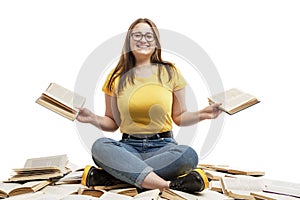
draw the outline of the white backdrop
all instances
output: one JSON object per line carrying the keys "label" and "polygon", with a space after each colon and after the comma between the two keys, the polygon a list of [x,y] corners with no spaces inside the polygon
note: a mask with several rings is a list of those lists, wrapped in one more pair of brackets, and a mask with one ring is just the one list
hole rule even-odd
{"label": "white backdrop", "polygon": [[[298,93],[300,82],[298,71],[300,64],[300,15],[298,2],[289,0],[281,1],[242,1],[238,0],[222,1],[187,1],[181,4],[174,1],[89,1],[31,1],[1,0],[0,5],[0,85],[1,93],[0,180],[8,178],[12,168],[22,167],[27,158],[63,154],[67,154],[70,161],[81,167],[93,163],[88,152],[83,146],[73,123],[35,104],[35,100],[46,88],[50,82],[56,82],[70,89],[74,88],[75,82],[82,65],[91,52],[105,41],[118,34],[124,32],[135,19],[145,17],[152,19],[158,27],[178,32],[193,40],[203,48],[213,61],[219,72],[225,88],[237,87],[254,94],[260,99],[261,103],[232,116],[226,116],[221,138],[212,153],[200,162],[215,164],[226,164],[237,167],[265,171],[267,177],[300,183],[298,155],[300,151],[299,142],[299,105],[300,97]],[[177,62],[178,66],[188,80],[189,84],[197,90],[197,99],[201,108],[207,105],[208,91],[201,78],[194,78],[185,63]],[[209,125],[209,121],[199,124],[198,131],[200,136],[192,146],[199,151]],[[103,114],[103,95],[101,91],[101,79],[95,95],[95,106],[97,114]],[[165,55],[165,59],[172,59],[171,55]]]}

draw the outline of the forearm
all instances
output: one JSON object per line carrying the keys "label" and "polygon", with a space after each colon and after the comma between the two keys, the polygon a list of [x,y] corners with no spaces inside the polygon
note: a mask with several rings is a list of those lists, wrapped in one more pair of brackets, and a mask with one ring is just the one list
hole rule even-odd
{"label": "forearm", "polygon": [[100,129],[104,131],[112,132],[116,131],[119,127],[113,119],[107,116],[99,116],[95,115],[95,117],[91,122],[91,124]]}
{"label": "forearm", "polygon": [[217,109],[216,108],[221,105],[219,104],[214,104],[213,106],[209,106],[201,110],[194,112],[185,111],[176,117],[173,117],[173,121],[179,126],[187,126],[195,124],[203,120],[210,119],[214,119],[218,117],[221,112],[221,110]]}
{"label": "forearm", "polygon": [[185,91],[186,90],[182,89],[181,90],[175,91],[173,95],[172,118],[175,124],[179,126],[187,126],[195,124],[203,120],[208,119],[214,119],[218,117],[221,112],[220,108],[218,107],[222,105],[220,104],[213,104],[208,106],[201,110],[194,112],[188,112],[185,103]]}
{"label": "forearm", "polygon": [[201,115],[200,111],[192,112],[190,112],[186,111],[175,117],[173,117],[173,121],[174,121],[176,125],[181,126],[187,126],[195,124],[199,122],[200,120],[201,122]]}

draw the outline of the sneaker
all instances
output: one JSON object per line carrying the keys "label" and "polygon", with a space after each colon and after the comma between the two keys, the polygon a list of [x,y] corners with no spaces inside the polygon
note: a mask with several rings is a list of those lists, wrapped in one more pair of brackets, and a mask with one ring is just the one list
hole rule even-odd
{"label": "sneaker", "polygon": [[110,186],[115,185],[120,183],[122,182],[109,174],[104,170],[100,168],[97,168],[93,166],[87,165],[84,170],[82,177],[81,184],[88,187],[93,186]]}
{"label": "sneaker", "polygon": [[185,192],[190,193],[200,192],[207,188],[208,188],[209,182],[207,177],[204,172],[200,169],[194,169],[194,170],[187,174],[182,175],[173,180],[171,180],[169,188],[172,189],[181,191]]}

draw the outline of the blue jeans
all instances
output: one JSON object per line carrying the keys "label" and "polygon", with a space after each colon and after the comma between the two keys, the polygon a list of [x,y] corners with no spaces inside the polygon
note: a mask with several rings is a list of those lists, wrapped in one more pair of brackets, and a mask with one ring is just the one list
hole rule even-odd
{"label": "blue jeans", "polygon": [[196,167],[198,163],[198,157],[196,152],[191,147],[184,145],[178,145],[173,138],[162,138],[151,140],[143,139],[145,140],[138,140],[129,138],[118,141],[108,138],[100,138],[92,145],[92,156],[95,163],[97,165],[115,177],[123,181],[141,188],[141,185],[146,176],[152,171],[164,179],[169,180],[185,173],[186,173]]}

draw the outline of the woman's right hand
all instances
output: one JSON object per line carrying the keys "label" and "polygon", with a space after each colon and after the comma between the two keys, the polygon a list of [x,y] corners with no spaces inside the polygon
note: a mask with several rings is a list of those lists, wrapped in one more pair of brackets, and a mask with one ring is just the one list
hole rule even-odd
{"label": "woman's right hand", "polygon": [[86,108],[79,108],[79,113],[76,119],[80,122],[85,123],[91,123],[95,121],[96,119],[97,121],[97,116],[92,112],[88,109]]}

